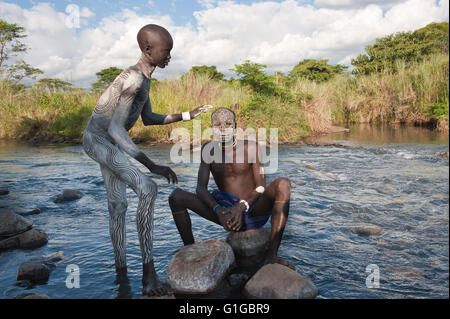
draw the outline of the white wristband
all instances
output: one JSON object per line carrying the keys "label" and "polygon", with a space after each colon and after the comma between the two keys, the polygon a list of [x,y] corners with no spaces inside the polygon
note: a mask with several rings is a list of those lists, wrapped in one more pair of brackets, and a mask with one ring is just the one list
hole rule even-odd
{"label": "white wristband", "polygon": [[188,112],[182,112],[182,119],[183,121],[187,121],[191,120],[190,113]]}
{"label": "white wristband", "polygon": [[248,202],[244,200],[241,200],[240,203],[244,203],[244,204],[246,207],[245,213],[246,212],[250,209],[248,208],[250,208]]}
{"label": "white wristband", "polygon": [[263,186],[259,186],[254,190],[257,192],[261,194],[264,193],[265,189]]}

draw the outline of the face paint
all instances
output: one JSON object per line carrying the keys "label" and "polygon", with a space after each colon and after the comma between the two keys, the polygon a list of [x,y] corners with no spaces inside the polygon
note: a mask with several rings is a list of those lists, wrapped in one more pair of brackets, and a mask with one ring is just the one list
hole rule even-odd
{"label": "face paint", "polygon": [[213,113],[212,118],[212,124],[213,132],[215,140],[220,141],[223,143],[227,144],[233,141],[236,130],[236,123],[234,118],[234,114],[228,109],[220,109]]}

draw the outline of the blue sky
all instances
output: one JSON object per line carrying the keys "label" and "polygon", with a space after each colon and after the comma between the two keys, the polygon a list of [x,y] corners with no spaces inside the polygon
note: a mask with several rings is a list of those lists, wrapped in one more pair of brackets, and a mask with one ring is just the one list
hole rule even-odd
{"label": "blue sky", "polygon": [[[137,9],[145,14],[151,13],[153,14],[170,15],[176,24],[185,24],[189,22],[195,25],[196,21],[193,16],[193,12],[204,9],[199,0],[139,0],[127,1],[121,0],[117,1],[111,0],[96,0],[98,1],[80,0],[73,1],[69,0],[59,1],[40,0],[42,1],[32,0],[21,0],[15,1],[7,0],[6,2],[17,4],[24,8],[30,8],[40,2],[46,3],[50,2],[54,6],[56,10],[63,12],[68,4],[76,4],[81,7],[86,7],[95,12],[95,16],[90,23],[97,24],[102,18],[110,16],[124,9]],[[268,2],[266,1],[242,0],[237,3],[248,4],[258,2]],[[303,3],[314,4],[312,0],[310,1],[302,1]],[[271,0],[274,2],[281,2],[284,0]]]}
{"label": "blue sky", "polygon": [[[25,61],[45,71],[43,77],[53,77],[73,81],[74,85],[87,88],[96,80],[95,73],[110,66],[125,68],[136,63],[141,55],[135,37],[140,28],[149,23],[159,24],[168,29],[174,39],[171,64],[163,70],[157,69],[154,74],[157,79],[173,78],[181,75],[195,65],[215,65],[219,71],[229,76],[233,74],[230,69],[248,59],[255,62],[267,65],[267,72],[279,71],[287,73],[302,59],[327,59],[330,63],[351,65],[351,59],[364,51],[365,46],[374,42],[376,38],[402,31],[410,31],[423,27],[432,22],[449,21],[449,0],[274,0],[270,1],[256,0],[229,1],[206,0],[123,0],[115,1],[109,0],[89,1],[85,0],[63,1],[0,0],[0,19],[15,23],[25,27],[28,37],[23,40],[31,49],[24,57]],[[66,7],[75,4],[80,10],[80,28],[75,28],[67,24],[68,13]]]}

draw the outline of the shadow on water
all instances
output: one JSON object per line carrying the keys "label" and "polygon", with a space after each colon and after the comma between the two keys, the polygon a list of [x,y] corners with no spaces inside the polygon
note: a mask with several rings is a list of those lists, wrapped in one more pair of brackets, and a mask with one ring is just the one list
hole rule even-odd
{"label": "shadow on water", "polygon": [[[310,278],[318,288],[320,298],[448,298],[449,232],[449,163],[441,155],[449,150],[448,135],[414,127],[360,126],[350,128],[350,132],[310,138],[307,142],[332,142],[331,146],[279,146],[279,171],[266,177],[268,183],[281,176],[290,178],[292,186],[291,205],[289,218],[279,254],[294,265],[298,272]],[[0,298],[11,298],[24,292],[25,288],[16,286],[16,277],[19,264],[33,257],[63,251],[65,257],[51,274],[48,284],[31,287],[26,292],[44,293],[53,298],[139,298],[141,294],[141,259],[136,227],[137,196],[131,190],[127,189],[128,211],[126,219],[128,272],[126,277],[115,275],[114,256],[109,236],[109,223],[105,190],[98,165],[85,155],[81,146],[38,146],[0,141],[0,188],[9,188],[9,194],[0,198],[0,205],[19,212],[41,208],[41,214],[26,217],[50,236],[48,244],[33,251],[21,250],[8,251],[0,253]],[[158,185],[158,195],[155,205],[154,255],[157,272],[164,279],[170,260],[183,244],[173,223],[167,200],[175,186],[167,184],[163,179],[155,178]],[[210,239],[225,240],[227,234],[223,229],[192,214],[193,233],[197,241]],[[192,190],[196,188],[198,163],[171,165],[179,178],[179,187]],[[169,163],[170,145],[141,147],[157,163]],[[80,269],[80,289],[66,288],[66,265],[78,265]],[[366,266],[376,264],[380,269],[380,288],[373,289],[366,287]],[[64,189],[75,189],[83,192],[83,198],[73,202],[56,204],[52,201]],[[241,299],[240,287],[232,287],[224,280],[216,298],[232,296]],[[381,228],[380,234],[364,236],[352,231],[354,226],[368,226]],[[209,189],[216,188],[211,178]]]}

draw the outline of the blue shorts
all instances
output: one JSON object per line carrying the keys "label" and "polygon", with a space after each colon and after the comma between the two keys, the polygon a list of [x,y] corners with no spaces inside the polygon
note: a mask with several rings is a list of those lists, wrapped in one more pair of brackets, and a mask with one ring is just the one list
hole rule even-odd
{"label": "blue shorts", "polygon": [[[247,216],[254,210],[254,204],[250,206],[249,210],[242,215],[242,226],[239,231],[243,231],[253,229],[257,229],[263,227],[271,216],[271,211],[269,214],[262,216],[257,216],[251,217]],[[227,192],[222,192],[218,190],[215,190],[210,193],[220,205],[226,207],[230,207],[235,205],[239,203],[240,199],[233,195]]]}

